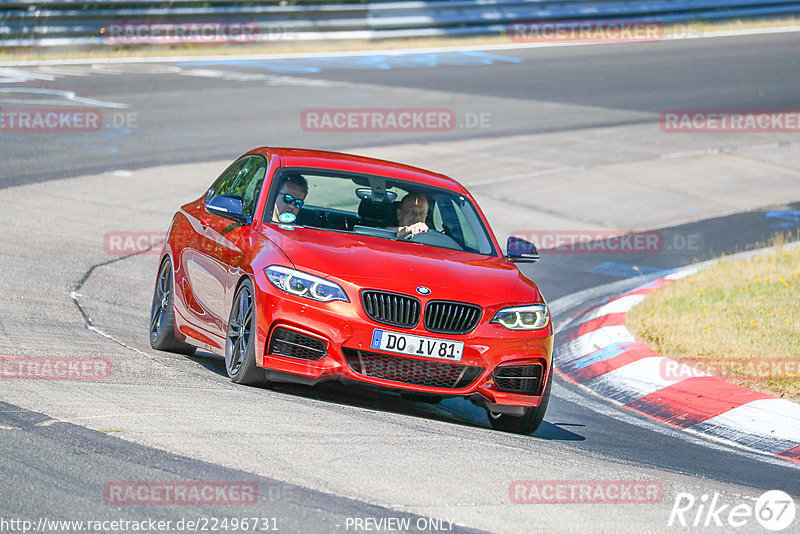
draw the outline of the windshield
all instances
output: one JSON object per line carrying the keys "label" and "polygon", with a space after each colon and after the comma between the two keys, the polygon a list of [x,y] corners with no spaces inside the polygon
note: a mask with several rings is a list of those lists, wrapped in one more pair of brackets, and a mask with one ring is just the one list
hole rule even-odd
{"label": "windshield", "polygon": [[494,247],[483,222],[474,206],[466,197],[448,190],[424,186],[416,183],[376,176],[315,169],[284,168],[280,170],[273,181],[263,222],[307,227],[363,235],[392,240],[405,240],[419,244],[494,256]]}

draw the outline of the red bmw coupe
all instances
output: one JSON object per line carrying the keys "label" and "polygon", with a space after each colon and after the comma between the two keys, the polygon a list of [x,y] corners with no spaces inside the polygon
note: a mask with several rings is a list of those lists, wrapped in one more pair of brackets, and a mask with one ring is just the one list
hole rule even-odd
{"label": "red bmw coupe", "polygon": [[220,175],[203,197],[181,207],[172,220],[162,254],[152,304],[150,340],[154,349],[190,354],[198,347],[223,356],[232,382],[263,386],[279,381],[313,384],[326,380],[352,381],[397,391],[406,397],[434,402],[449,396],[465,397],[486,409],[493,428],[527,434],[536,430],[544,416],[551,391],[553,330],[547,305],[537,286],[520,272],[514,262],[535,262],[539,256],[533,244],[511,236],[504,256],[477,203],[463,186],[446,176],[387,161],[330,152],[279,148],[258,148],[239,158]]}

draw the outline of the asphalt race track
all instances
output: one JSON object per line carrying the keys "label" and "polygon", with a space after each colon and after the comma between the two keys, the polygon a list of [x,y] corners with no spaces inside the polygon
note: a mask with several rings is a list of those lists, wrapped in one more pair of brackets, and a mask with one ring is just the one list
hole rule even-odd
{"label": "asphalt race track", "polygon": [[[679,493],[750,508],[764,491],[778,489],[800,499],[800,465],[702,440],[639,416],[558,380],[543,426],[532,437],[493,432],[483,410],[457,398],[430,405],[358,388],[278,385],[268,390],[230,384],[221,358],[202,352],[188,358],[151,350],[147,336],[150,301],[159,256],[151,250],[116,248],[112,236],[163,234],[175,209],[200,195],[231,160],[252,147],[269,145],[335,149],[400,161],[449,174],[472,190],[501,241],[510,233],[657,230],[663,238],[659,249],[548,255],[524,271],[538,283],[553,308],[556,327],[584,308],[675,267],[768,244],[777,230],[797,239],[800,223],[800,136],[797,132],[665,132],[658,120],[668,110],[797,110],[800,106],[800,32],[630,44],[271,58],[116,63],[108,62],[0,66],[0,108],[76,107],[99,111],[103,126],[93,131],[0,131],[0,225],[0,355],[94,357],[111,363],[112,374],[103,381],[0,380],[0,531],[13,531],[3,520],[25,520],[40,531],[82,531],[75,525],[52,525],[49,520],[114,521],[172,521],[169,528],[148,527],[144,531],[187,531],[187,522],[260,517],[259,531],[304,532],[669,532],[685,530],[669,519]],[[654,503],[518,504],[512,492],[516,481],[597,481],[637,481],[657,484],[664,492]],[[456,119],[452,128],[409,132],[318,131],[304,119],[304,111],[344,108],[446,109]],[[109,485],[131,482],[239,483],[257,488],[257,501],[243,504],[129,505],[108,498]],[[725,531],[696,506],[685,518],[700,521],[692,531]],[[753,517],[736,532],[765,531]],[[799,518],[784,532],[800,532]]]}

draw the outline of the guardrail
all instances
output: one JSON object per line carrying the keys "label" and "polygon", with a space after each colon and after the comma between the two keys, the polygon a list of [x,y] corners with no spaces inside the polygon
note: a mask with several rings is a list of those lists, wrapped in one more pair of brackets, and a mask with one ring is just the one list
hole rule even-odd
{"label": "guardrail", "polygon": [[[750,0],[664,0],[642,1],[580,0],[448,0],[415,1],[393,0],[378,2],[343,0],[324,2],[273,0],[212,0],[208,1],[188,0],[44,0],[0,1],[0,47],[14,47],[187,42],[186,32],[197,32],[197,38],[188,42],[260,42],[302,40],[363,40],[439,36],[460,36],[502,34],[515,22],[611,19],[630,20],[653,20],[665,23],[699,20],[775,17],[800,13],[800,1],[784,0],[757,2]],[[160,32],[160,39],[153,39],[153,32]],[[176,33],[184,32],[182,41]]]}

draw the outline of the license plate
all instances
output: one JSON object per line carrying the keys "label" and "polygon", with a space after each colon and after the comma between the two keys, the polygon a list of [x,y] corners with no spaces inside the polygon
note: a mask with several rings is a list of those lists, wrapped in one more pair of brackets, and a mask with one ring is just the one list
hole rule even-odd
{"label": "license plate", "polygon": [[375,329],[372,337],[371,348],[379,350],[423,357],[454,361],[461,361],[464,342],[423,337],[397,332]]}

